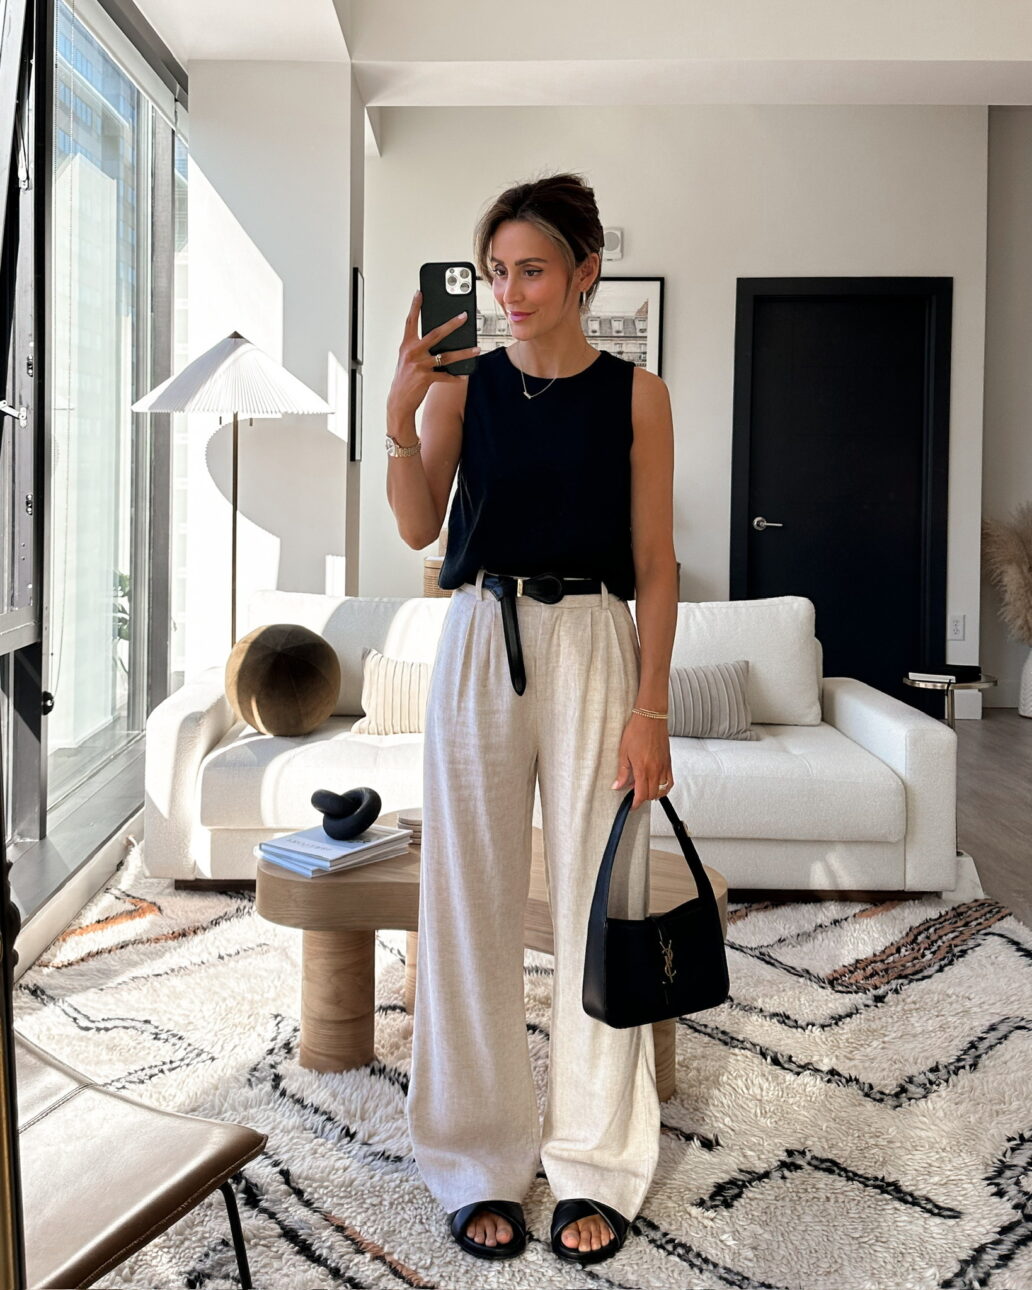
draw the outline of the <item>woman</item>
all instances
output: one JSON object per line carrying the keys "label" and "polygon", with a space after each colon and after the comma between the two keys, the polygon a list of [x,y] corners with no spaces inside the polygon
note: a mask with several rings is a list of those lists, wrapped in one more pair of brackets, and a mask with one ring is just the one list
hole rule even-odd
{"label": "woman", "polygon": [[[438,538],[456,470],[461,465],[439,585],[453,590],[434,664],[426,715],[418,982],[408,1114],[416,1162],[463,1249],[482,1258],[514,1258],[527,1243],[521,1201],[541,1164],[558,1201],[552,1218],[552,1249],[563,1260],[595,1263],[616,1254],[651,1182],[658,1153],[659,1117],[651,1027],[616,1031],[586,1015],[580,999],[588,911],[598,867],[619,801],[633,783],[633,805],[624,832],[628,871],[612,889],[611,914],[642,918],[647,911],[649,807],[673,782],[665,712],[677,595],[672,529],[672,423],[667,389],[659,377],[588,344],[581,322],[597,289],[604,238],[593,193],[578,175],[561,174],[509,188],[484,213],[475,233],[475,259],[511,329],[513,344],[483,355],[468,378],[438,370],[480,350],[454,350],[436,363],[429,350],[462,324],[463,314],[419,338],[419,292],[410,307],[388,404],[388,497],[404,541],[421,550]],[[526,1038],[523,987],[523,913],[528,891],[535,781],[539,789],[556,951],[544,1125],[540,1125]],[[626,600],[636,598],[637,631]]]}

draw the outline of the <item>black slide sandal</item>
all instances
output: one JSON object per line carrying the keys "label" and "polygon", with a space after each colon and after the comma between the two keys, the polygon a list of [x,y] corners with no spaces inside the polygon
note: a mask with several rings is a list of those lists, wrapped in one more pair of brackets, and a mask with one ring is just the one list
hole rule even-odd
{"label": "black slide sandal", "polygon": [[[551,1247],[556,1256],[565,1261],[589,1264],[600,1262],[615,1255],[623,1246],[630,1223],[618,1211],[601,1203],[582,1198],[559,1201],[553,1212],[551,1228]],[[584,1252],[565,1246],[561,1239],[563,1230],[571,1223],[593,1215],[600,1215],[614,1232],[613,1238],[599,1249]]]}
{"label": "black slide sandal", "polygon": [[[451,1235],[463,1249],[476,1257],[486,1259],[509,1259],[518,1256],[526,1248],[527,1238],[526,1222],[521,1203],[502,1200],[492,1200],[468,1205],[448,1215]],[[513,1229],[513,1236],[510,1241],[492,1246],[477,1242],[467,1235],[465,1230],[476,1213],[484,1209],[506,1220]]]}

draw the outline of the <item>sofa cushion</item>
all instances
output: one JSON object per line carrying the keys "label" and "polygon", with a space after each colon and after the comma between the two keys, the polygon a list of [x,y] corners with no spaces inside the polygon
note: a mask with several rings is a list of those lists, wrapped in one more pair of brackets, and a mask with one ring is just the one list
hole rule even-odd
{"label": "sofa cushion", "polygon": [[275,622],[298,623],[322,635],[335,650],[341,662],[340,696],[333,711],[335,715],[362,715],[363,650],[370,647],[394,658],[433,663],[450,597],[395,598],[391,597],[355,597],[335,598],[313,593],[266,590],[253,593],[248,606],[248,621],[253,626]]}
{"label": "sofa cushion", "polygon": [[203,759],[198,776],[198,816],[201,826],[214,829],[298,829],[318,823],[322,817],[309,801],[314,790],[324,787],[339,793],[358,786],[372,786],[382,798],[384,811],[421,804],[423,734],[372,736],[351,733],[356,717],[331,717],[312,733],[303,737],[266,736],[238,722]]}
{"label": "sofa cushion", "polygon": [[746,659],[687,668],[671,667],[669,681],[669,732],[671,736],[699,738],[703,737],[738,740],[752,740],[757,737],[750,728],[751,720],[747,694],[749,664]]}
{"label": "sofa cushion", "polygon": [[354,734],[372,734],[379,735],[423,732],[431,664],[390,658],[369,647],[364,653],[364,680],[362,696],[363,715],[352,728]]}
{"label": "sofa cushion", "polygon": [[744,659],[749,661],[748,697],[753,723],[791,725],[818,725],[821,719],[818,653],[814,632],[815,616],[813,603],[803,597],[788,596],[764,599],[708,602],[678,602],[671,666],[692,666]]}
{"label": "sofa cushion", "polygon": [[904,783],[888,766],[827,723],[816,726],[753,726],[760,738],[755,742],[729,744],[723,740],[670,739],[674,782],[669,799],[690,833],[703,837],[896,842],[904,837],[906,823]]}

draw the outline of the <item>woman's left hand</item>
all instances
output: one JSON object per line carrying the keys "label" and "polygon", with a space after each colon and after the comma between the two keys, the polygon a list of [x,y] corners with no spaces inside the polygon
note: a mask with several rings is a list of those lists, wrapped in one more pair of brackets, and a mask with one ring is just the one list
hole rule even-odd
{"label": "woman's left hand", "polygon": [[625,789],[633,782],[635,791],[631,809],[635,809],[644,802],[667,794],[673,782],[667,721],[632,714],[625,727],[620,745],[617,777],[612,789]]}

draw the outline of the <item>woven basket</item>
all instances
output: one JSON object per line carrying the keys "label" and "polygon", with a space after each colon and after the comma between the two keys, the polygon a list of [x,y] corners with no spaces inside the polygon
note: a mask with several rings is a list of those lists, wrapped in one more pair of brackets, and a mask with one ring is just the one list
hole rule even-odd
{"label": "woven basket", "polygon": [[427,556],[424,560],[424,576],[423,593],[424,597],[451,597],[452,591],[439,588],[437,579],[445,556]]}

